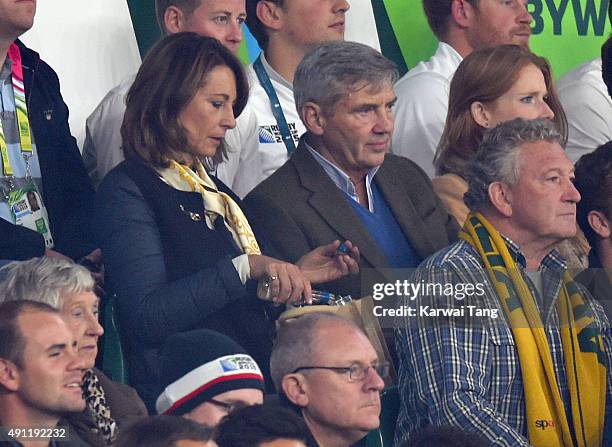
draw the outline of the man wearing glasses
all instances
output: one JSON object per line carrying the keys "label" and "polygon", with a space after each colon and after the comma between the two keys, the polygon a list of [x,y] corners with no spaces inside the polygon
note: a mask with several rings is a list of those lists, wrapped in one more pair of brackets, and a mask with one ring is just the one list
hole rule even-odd
{"label": "man wearing glasses", "polygon": [[179,415],[210,427],[215,427],[222,418],[236,409],[251,405],[263,404],[264,378],[257,364],[240,345],[222,334],[208,330],[195,330],[190,332],[177,334],[169,338],[162,349],[161,362],[163,392],[159,396],[156,403],[157,413],[161,415]]}
{"label": "man wearing glasses", "polygon": [[380,392],[384,387],[383,377],[388,373],[389,364],[380,362],[375,350],[366,336],[354,323],[332,314],[320,313],[311,313],[281,324],[271,358],[271,372],[274,383],[283,403],[292,407],[302,415],[312,435],[309,445],[332,447],[347,447],[355,444],[379,426],[380,405]]}

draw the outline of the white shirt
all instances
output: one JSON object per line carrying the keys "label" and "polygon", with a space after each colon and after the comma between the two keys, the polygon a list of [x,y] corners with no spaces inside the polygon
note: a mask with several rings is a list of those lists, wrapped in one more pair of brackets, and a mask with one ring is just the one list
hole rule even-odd
{"label": "white shirt", "polygon": [[86,120],[86,133],[82,155],[84,164],[96,190],[104,176],[125,158],[121,149],[122,142],[120,130],[126,107],[125,102],[127,94],[136,77],[135,73],[110,90]]}
{"label": "white shirt", "polygon": [[[231,184],[237,186],[232,188],[237,195],[243,197],[260,182],[267,178],[288,160],[287,148],[284,144],[273,113],[270,101],[259,81],[251,63],[247,70],[251,85],[251,90],[249,100],[245,109],[238,119],[234,131],[226,135],[230,160],[226,163],[219,165],[218,172],[219,178],[229,184],[228,180],[232,180]],[[296,147],[301,136],[306,130],[296,110],[292,85],[269,65],[262,53],[262,60],[263,66],[268,75],[275,90]]]}
{"label": "white shirt", "polygon": [[395,109],[395,126],[391,148],[392,153],[409,158],[422,168],[432,178],[435,174],[433,160],[444,126],[447,113],[449,92],[451,79],[462,60],[458,52],[450,45],[440,42],[437,51],[428,61],[419,63],[396,83],[394,89],[398,98]]}
{"label": "white shirt", "polygon": [[569,72],[558,81],[558,93],[563,107],[566,113],[568,121],[569,137],[565,152],[574,163],[583,155],[612,140],[612,102],[602,77],[602,59],[594,59]]}

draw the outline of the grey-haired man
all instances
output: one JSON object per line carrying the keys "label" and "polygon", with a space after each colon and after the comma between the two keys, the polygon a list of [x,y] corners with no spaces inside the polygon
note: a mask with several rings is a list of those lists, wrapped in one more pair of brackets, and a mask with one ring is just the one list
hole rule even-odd
{"label": "grey-haired man", "polygon": [[354,445],[379,426],[379,417],[381,408],[380,393],[385,385],[383,379],[388,371],[388,365],[380,360],[365,333],[352,322],[338,316],[326,313],[310,313],[301,317],[281,323],[271,357],[270,363],[273,380],[282,402],[300,414],[306,423],[312,436],[307,446],[346,447]]}
{"label": "grey-haired man", "polygon": [[[574,168],[561,145],[561,136],[548,119],[529,121],[518,119],[500,125],[486,133],[477,155],[467,170],[468,191],[463,199],[471,210],[461,234],[462,240],[428,258],[415,273],[414,283],[440,284],[444,287],[418,296],[412,304],[419,312],[416,318],[407,317],[398,321],[397,341],[400,361],[399,383],[402,402],[396,434],[398,442],[408,439],[427,425],[451,425],[480,435],[499,446],[572,445],[576,436],[596,445],[602,444],[605,400],[612,396],[611,374],[612,350],[607,320],[601,306],[567,274],[564,259],[552,248],[560,241],[576,234],[576,204],[581,198],[573,184]],[[449,286],[455,293],[445,293]]]}
{"label": "grey-haired man", "polygon": [[[350,240],[361,251],[360,268],[373,269],[416,267],[425,258],[457,238],[458,226],[438,200],[425,173],[409,160],[388,154],[394,124],[393,107],[396,98],[392,88],[397,76],[396,66],[373,48],[354,42],[329,42],[318,47],[305,56],[296,71],[293,84],[297,111],[307,130],[293,155],[282,167],[250,193],[244,201],[249,219],[270,250],[282,259],[296,260],[315,247],[336,240]],[[362,297],[361,276],[355,274],[321,286],[328,291]]]}

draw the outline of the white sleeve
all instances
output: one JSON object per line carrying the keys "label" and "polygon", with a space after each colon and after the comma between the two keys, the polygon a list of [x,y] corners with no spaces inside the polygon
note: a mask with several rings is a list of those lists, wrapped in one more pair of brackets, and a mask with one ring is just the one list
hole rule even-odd
{"label": "white sleeve", "polygon": [[423,74],[396,84],[395,91],[398,98],[395,108],[395,125],[392,142],[391,152],[410,159],[418,165],[432,178],[435,173],[433,160],[445,123],[448,106],[449,81],[434,74]]}
{"label": "white sleeve", "polygon": [[568,142],[566,148],[567,155],[574,163],[583,155],[591,152],[612,139],[612,99],[608,96],[606,91],[601,91],[590,83],[574,82],[558,92],[568,120]]}
{"label": "white sleeve", "polygon": [[228,152],[228,160],[219,165],[217,171],[217,176],[237,194],[240,198],[244,198],[261,180],[261,158],[259,152],[258,120],[255,113],[248,105],[243,111],[236,121],[236,127],[226,133],[225,141]]}
{"label": "white sleeve", "polygon": [[238,273],[242,284],[244,284],[250,279],[250,265],[248,259],[248,254],[243,254],[232,259],[232,262]]}
{"label": "white sleeve", "polygon": [[121,150],[122,142],[120,130],[125,110],[125,100],[127,91],[123,89],[113,89],[105,96],[101,102],[87,119],[86,124],[86,137],[83,149],[83,161],[96,189],[107,173],[124,159],[123,151]]}

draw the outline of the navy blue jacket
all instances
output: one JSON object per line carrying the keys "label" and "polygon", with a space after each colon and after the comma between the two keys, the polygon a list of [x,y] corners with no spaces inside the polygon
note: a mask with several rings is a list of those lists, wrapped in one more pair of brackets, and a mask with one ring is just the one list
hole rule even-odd
{"label": "navy blue jacket", "polygon": [[[82,161],[76,141],[71,135],[68,123],[68,109],[61,96],[58,77],[51,67],[39,58],[38,54],[17,41],[21,51],[28,113],[40,164],[43,188],[43,199],[48,213],[56,250],[76,260],[89,253],[95,248],[90,227],[93,205],[94,192]],[[0,259],[24,260],[44,254],[45,246],[43,238],[36,232],[0,219]]]}
{"label": "navy blue jacket", "polygon": [[[254,280],[243,285],[231,259],[241,254],[227,229],[219,224],[214,231],[205,225],[203,200],[199,193],[178,191],[161,181],[153,169],[137,161],[126,160],[109,172],[97,191],[95,230],[105,261],[107,292],[116,294],[119,320],[128,355],[130,381],[150,410],[154,409],[154,402],[160,391],[159,350],[166,338],[174,334],[198,328],[208,328],[222,333],[238,342],[257,362],[267,378],[273,326],[269,322],[262,301],[256,298]],[[240,201],[228,188],[215,178],[215,182],[219,189],[228,194],[240,205]]]}

